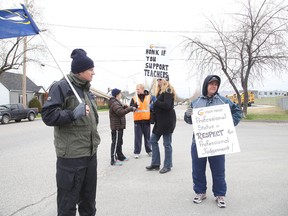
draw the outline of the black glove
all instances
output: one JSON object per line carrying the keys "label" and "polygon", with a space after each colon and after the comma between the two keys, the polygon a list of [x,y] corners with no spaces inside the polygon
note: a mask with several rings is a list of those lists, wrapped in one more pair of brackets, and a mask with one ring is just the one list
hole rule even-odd
{"label": "black glove", "polygon": [[79,104],[73,111],[73,116],[75,120],[78,119],[79,119],[85,116],[86,114],[86,104],[82,102],[82,103]]}
{"label": "black glove", "polygon": [[137,109],[138,108],[138,104],[136,103],[132,104],[132,107],[135,107]]}

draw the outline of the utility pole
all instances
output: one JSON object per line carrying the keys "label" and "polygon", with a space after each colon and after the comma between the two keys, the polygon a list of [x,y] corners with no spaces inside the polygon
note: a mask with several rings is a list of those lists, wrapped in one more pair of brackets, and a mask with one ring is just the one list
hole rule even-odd
{"label": "utility pole", "polygon": [[27,103],[26,92],[26,86],[27,88],[26,81],[26,72],[27,64],[26,66],[27,58],[26,52],[27,48],[27,37],[24,37],[24,46],[23,50],[24,48],[23,63],[23,68],[22,85],[22,103],[25,108],[26,108]]}
{"label": "utility pole", "polygon": [[[26,108],[27,103],[26,92],[27,85],[26,84],[26,72],[27,64],[26,66],[27,58],[27,53],[26,55],[27,47],[27,37],[24,37],[24,44],[23,51],[24,49],[23,64],[23,68],[22,85],[22,103],[25,108]],[[25,0],[25,6],[27,6],[28,2],[29,1]]]}

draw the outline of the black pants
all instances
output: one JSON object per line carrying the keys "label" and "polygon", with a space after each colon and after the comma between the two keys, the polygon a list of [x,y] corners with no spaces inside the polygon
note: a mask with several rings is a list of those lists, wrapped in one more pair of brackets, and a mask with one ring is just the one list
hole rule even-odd
{"label": "black pants", "polygon": [[111,145],[111,160],[115,161],[117,160],[121,160],[125,159],[125,157],[122,151],[123,139],[123,129],[118,129],[120,130],[112,130],[111,133],[112,142]]}
{"label": "black pants", "polygon": [[96,196],[97,174],[97,162],[96,155],[90,157],[72,158],[62,158],[58,157],[56,166],[57,170],[56,174],[57,188],[57,200],[58,216],[76,216],[76,207],[78,203],[78,210],[80,216],[92,216],[96,215]]}

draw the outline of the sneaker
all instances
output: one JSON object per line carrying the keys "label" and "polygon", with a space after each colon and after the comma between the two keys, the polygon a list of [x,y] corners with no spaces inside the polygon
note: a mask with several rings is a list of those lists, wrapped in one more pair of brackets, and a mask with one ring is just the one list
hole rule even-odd
{"label": "sneaker", "polygon": [[149,152],[148,155],[150,157],[152,157],[152,152]]}
{"label": "sneaker", "polygon": [[135,154],[134,157],[136,159],[138,159],[139,158],[139,154]]}
{"label": "sneaker", "polygon": [[126,157],[122,157],[124,158],[118,158],[120,159],[118,160],[123,162],[124,161],[128,161],[130,159]]}
{"label": "sneaker", "polygon": [[115,161],[111,161],[111,165],[114,166],[122,166],[123,164],[121,161],[117,160]]}
{"label": "sneaker", "polygon": [[218,207],[221,208],[225,208],[226,207],[226,203],[224,197],[225,196],[216,196],[215,199],[216,202]]}
{"label": "sneaker", "polygon": [[199,204],[205,199],[206,199],[206,194],[204,193],[199,193],[198,195],[197,193],[193,200],[194,203]]}

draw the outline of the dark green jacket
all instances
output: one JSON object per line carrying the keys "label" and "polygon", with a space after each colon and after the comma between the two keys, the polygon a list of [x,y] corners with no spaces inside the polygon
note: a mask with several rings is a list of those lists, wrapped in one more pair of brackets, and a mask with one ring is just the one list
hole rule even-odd
{"label": "dark green jacket", "polygon": [[65,158],[77,158],[87,156],[91,156],[97,153],[97,148],[100,143],[100,137],[97,128],[99,122],[96,103],[92,93],[89,91],[90,83],[82,80],[73,74],[67,75],[83,102],[90,106],[90,114],[80,119],[75,120],[73,116],[73,111],[79,103],[67,81],[63,79],[55,83],[50,89],[48,98],[43,107],[42,112],[42,119],[45,124],[49,126],[54,126],[54,143],[57,156]]}

